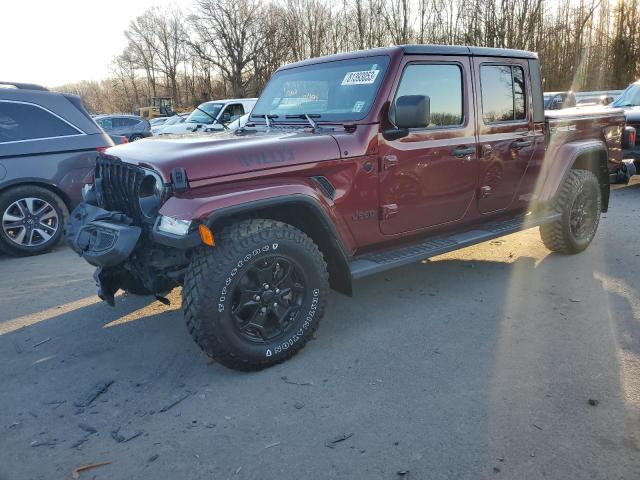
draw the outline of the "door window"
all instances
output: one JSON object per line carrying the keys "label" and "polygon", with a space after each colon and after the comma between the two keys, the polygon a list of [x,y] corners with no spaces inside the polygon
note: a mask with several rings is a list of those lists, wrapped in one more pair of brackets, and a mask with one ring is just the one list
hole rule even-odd
{"label": "door window", "polygon": [[522,67],[505,65],[482,65],[480,69],[483,118],[485,123],[491,123],[521,121],[526,119],[526,104],[524,74]]}
{"label": "door window", "polygon": [[396,94],[396,98],[407,95],[424,95],[430,97],[430,123],[427,128],[431,129],[436,128],[453,127],[462,125],[464,119],[463,110],[462,73],[460,67],[455,64],[411,64],[406,67]]}
{"label": "door window", "polygon": [[226,123],[231,122],[244,115],[244,109],[242,104],[230,104],[226,109],[221,120]]}
{"label": "door window", "polygon": [[82,134],[79,130],[47,111],[35,105],[23,103],[5,102],[0,102],[0,143],[30,140],[75,135]]}

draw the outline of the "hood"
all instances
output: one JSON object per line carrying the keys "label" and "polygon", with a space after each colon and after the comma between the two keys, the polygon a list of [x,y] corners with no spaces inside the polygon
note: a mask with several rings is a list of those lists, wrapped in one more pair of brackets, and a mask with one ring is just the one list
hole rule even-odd
{"label": "hood", "polygon": [[106,153],[117,157],[126,162],[155,169],[168,181],[171,171],[177,167],[184,168],[190,181],[255,171],[292,165],[296,165],[340,158],[340,152],[336,140],[329,134],[300,131],[290,131],[251,132],[238,134],[232,132],[210,133],[200,135],[168,136],[150,138],[109,148]]}
{"label": "hood", "polygon": [[624,107],[625,116],[627,121],[627,122],[640,123],[640,106],[633,106],[631,107]]}

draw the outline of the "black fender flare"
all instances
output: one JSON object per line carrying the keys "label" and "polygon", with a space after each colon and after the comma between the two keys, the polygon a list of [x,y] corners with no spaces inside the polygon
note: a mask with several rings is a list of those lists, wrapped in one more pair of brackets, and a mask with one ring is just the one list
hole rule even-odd
{"label": "black fender flare", "polygon": [[[238,218],[262,218],[266,213],[266,218],[284,221],[300,229],[312,238],[322,251],[329,268],[331,288],[350,296],[352,292],[351,278],[347,250],[341,237],[334,223],[324,209],[321,204],[308,195],[302,194],[291,194],[240,203],[215,210],[206,218],[206,225],[214,231],[226,222]],[[321,230],[310,231],[302,226],[309,223],[292,221],[279,213],[291,208],[300,209],[301,215],[296,216],[302,220],[304,211],[311,214]],[[308,221],[308,216],[303,219]]]}

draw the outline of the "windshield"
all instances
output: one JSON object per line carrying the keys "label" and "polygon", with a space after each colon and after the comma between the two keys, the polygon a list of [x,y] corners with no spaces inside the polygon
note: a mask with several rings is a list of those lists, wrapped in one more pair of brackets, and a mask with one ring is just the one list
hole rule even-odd
{"label": "windshield", "polygon": [[[389,61],[387,56],[369,57],[329,62],[288,69],[276,73],[269,82],[252,111],[251,117],[256,119],[267,114],[274,117],[274,124],[285,120],[287,116],[302,116],[306,113],[319,121],[350,121],[363,119],[368,113],[376,97],[377,92],[386,72]],[[308,122],[304,117],[296,121]]]}
{"label": "windshield", "polygon": [[214,123],[214,119],[215,119],[222,108],[224,104],[212,103],[204,103],[200,105],[191,113],[186,120],[187,123],[210,124]]}
{"label": "windshield", "polygon": [[176,115],[167,120],[164,125],[172,125],[180,121],[181,117],[182,116]]}
{"label": "windshield", "polygon": [[544,98],[544,108],[547,109],[551,104],[553,97],[552,95],[546,95],[542,98]]}
{"label": "windshield", "polygon": [[640,106],[640,84],[635,83],[630,85],[611,105],[614,107]]}

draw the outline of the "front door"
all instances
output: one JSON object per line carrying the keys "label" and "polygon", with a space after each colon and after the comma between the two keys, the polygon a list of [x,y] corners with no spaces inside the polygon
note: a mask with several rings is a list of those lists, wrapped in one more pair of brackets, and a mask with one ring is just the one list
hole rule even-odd
{"label": "front door", "polygon": [[478,108],[478,135],[479,165],[478,188],[478,208],[481,213],[489,213],[522,207],[522,202],[514,201],[534,151],[536,136],[534,130],[532,112],[529,100],[531,94],[529,82],[524,79],[530,79],[527,61],[516,59],[474,58],[475,70],[481,86],[475,97]]}
{"label": "front door", "polygon": [[[381,133],[379,140],[381,164],[380,171],[381,232],[387,235],[391,235],[434,227],[456,221],[463,217],[473,202],[477,179],[477,167],[475,123],[472,95],[471,63],[469,57],[448,57],[445,62],[437,57],[413,57],[405,62],[400,79],[396,81],[395,93],[390,99],[393,106],[396,98],[406,95],[427,95],[430,99],[430,124],[425,128],[411,129],[408,136],[395,140],[385,140]],[[394,123],[392,107],[389,120]]]}

